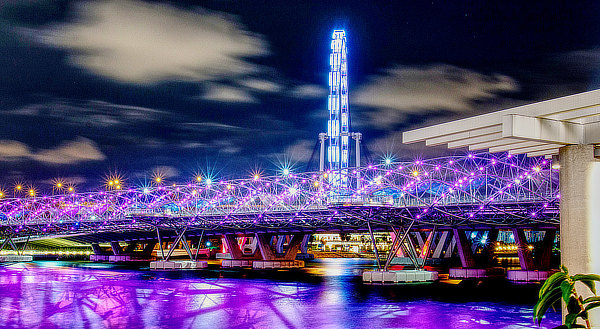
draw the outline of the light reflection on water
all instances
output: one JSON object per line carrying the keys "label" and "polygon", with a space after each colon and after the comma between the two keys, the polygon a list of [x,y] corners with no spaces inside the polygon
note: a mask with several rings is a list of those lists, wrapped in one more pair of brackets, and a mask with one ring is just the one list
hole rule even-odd
{"label": "light reflection on water", "polygon": [[[181,272],[150,272],[89,263],[45,262],[12,265],[0,268],[0,327],[5,328],[230,328],[462,328],[537,328],[532,323],[530,305],[488,301],[462,302],[419,293],[424,290],[431,290],[431,286],[413,286],[409,288],[365,286],[358,279],[361,269],[372,265],[370,261],[345,259],[326,259],[288,278],[284,272],[268,274],[269,279],[252,272],[250,278],[235,278],[235,272],[229,272],[224,279],[217,271]],[[555,313],[543,322],[548,327],[558,326],[560,315]],[[442,284],[437,289],[447,289]]]}

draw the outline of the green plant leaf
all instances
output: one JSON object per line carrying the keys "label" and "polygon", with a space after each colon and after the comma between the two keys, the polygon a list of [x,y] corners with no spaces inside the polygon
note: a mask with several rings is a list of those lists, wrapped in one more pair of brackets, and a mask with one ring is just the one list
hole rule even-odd
{"label": "green plant leaf", "polygon": [[541,298],[546,292],[551,290],[562,282],[567,279],[568,275],[563,272],[557,272],[548,278],[544,283],[540,289],[539,294],[539,298]]}
{"label": "green plant leaf", "polygon": [[585,312],[589,312],[591,310],[595,308],[600,307],[600,302],[592,302],[594,303],[590,303],[585,306]]}
{"label": "green plant leaf", "polygon": [[560,300],[562,292],[560,287],[556,287],[547,293],[541,298],[538,301],[534,307],[534,322],[537,321],[538,325],[541,324],[542,317],[543,317],[548,309],[556,302]]}
{"label": "green plant leaf", "polygon": [[593,297],[589,297],[582,301],[584,302],[581,303],[586,304],[592,302],[600,302],[600,296],[591,296]]}
{"label": "green plant leaf", "polygon": [[572,328],[573,324],[576,322],[578,315],[577,313],[570,313],[565,316],[565,324],[566,324],[568,328]]}
{"label": "green plant leaf", "polygon": [[560,285],[560,289],[562,290],[562,297],[565,302],[567,304],[572,293],[574,284],[573,284],[568,281],[562,281]]}
{"label": "green plant leaf", "polygon": [[577,274],[572,277],[573,282],[574,281],[580,281],[586,285],[591,290],[594,295],[596,295],[595,282],[596,281],[600,281],[600,275],[590,274]]}

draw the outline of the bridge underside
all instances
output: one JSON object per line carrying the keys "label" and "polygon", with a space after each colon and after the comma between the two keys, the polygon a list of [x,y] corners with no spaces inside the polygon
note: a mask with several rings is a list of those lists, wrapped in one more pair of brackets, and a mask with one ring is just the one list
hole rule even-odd
{"label": "bridge underside", "polygon": [[[63,227],[56,225],[53,230],[46,229],[45,234],[39,234],[41,227],[29,226],[30,235],[26,230],[20,231],[18,236],[11,238],[17,243],[27,239],[31,242],[46,240],[48,245],[59,245],[102,243],[114,241],[140,241],[156,239],[156,228],[160,229],[165,240],[177,238],[177,231],[187,226],[187,237],[233,234],[240,235],[252,235],[256,233],[283,234],[306,233],[368,233],[368,222],[374,231],[392,231],[392,227],[406,227],[414,221],[413,229],[427,230],[432,228],[445,229],[485,230],[494,229],[510,229],[514,228],[542,230],[557,228],[558,206],[545,206],[541,212],[539,203],[528,202],[497,204],[482,209],[478,206],[460,205],[439,207],[434,209],[418,207],[352,206],[340,206],[321,211],[308,211],[301,214],[291,213],[275,213],[265,216],[251,215],[225,219],[219,216],[205,217],[177,217],[135,216],[119,222],[112,222],[110,227],[103,223],[88,223],[75,229],[70,225]],[[534,211],[539,213],[539,221],[532,220],[529,214]],[[477,212],[477,220],[464,220],[472,212]],[[3,233],[10,236],[11,232]]]}

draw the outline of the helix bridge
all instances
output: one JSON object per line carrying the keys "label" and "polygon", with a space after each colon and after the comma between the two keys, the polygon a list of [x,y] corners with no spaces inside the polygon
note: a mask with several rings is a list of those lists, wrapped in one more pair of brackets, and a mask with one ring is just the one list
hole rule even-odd
{"label": "helix bridge", "polygon": [[433,227],[506,228],[515,226],[532,228],[557,227],[559,223],[559,206],[558,173],[549,159],[503,154],[470,154],[406,162],[390,162],[347,170],[349,187],[341,189],[328,183],[329,172],[288,173],[284,175],[243,179],[198,182],[47,196],[0,199],[0,232],[5,237],[28,237],[63,236],[113,232],[151,231],[157,229],[187,229],[218,233],[238,232],[308,232],[363,231],[369,225],[382,229],[414,222],[415,227]]}

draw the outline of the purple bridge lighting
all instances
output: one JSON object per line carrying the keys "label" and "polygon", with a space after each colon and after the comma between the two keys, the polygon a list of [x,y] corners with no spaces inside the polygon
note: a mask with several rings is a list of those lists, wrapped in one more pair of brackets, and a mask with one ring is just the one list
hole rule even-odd
{"label": "purple bridge lighting", "polygon": [[368,224],[379,230],[388,230],[392,226],[405,226],[414,221],[414,227],[491,228],[557,228],[559,220],[558,170],[553,170],[551,160],[507,155],[491,155],[486,153],[407,162],[394,162],[348,170],[349,194],[337,195],[327,178],[331,171],[308,173],[288,173],[284,175],[225,181],[205,181],[172,186],[161,185],[117,190],[2,199],[0,203],[0,231],[3,237],[41,239],[60,236],[151,231],[158,229],[185,229],[189,232],[199,230],[216,234],[263,232],[306,232],[365,231]]}

